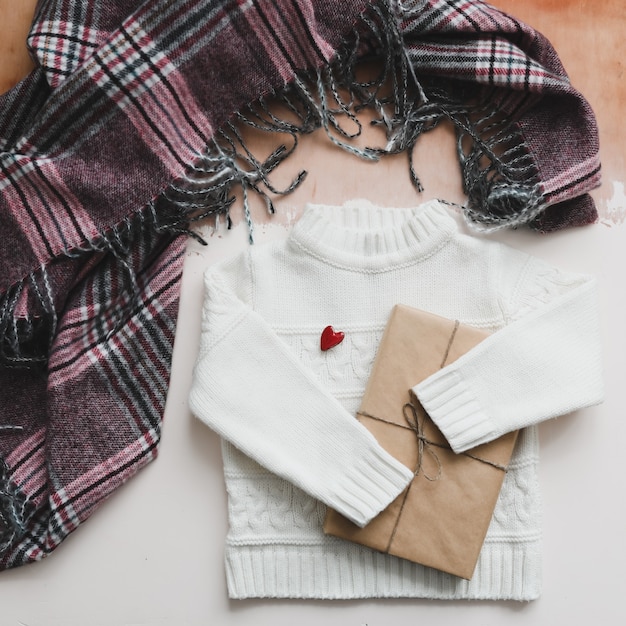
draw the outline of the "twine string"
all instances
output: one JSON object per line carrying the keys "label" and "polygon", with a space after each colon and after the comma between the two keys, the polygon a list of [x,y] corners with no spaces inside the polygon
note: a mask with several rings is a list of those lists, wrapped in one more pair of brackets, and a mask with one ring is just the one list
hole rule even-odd
{"label": "twine string", "polygon": [[[358,415],[397,427],[410,430],[414,433],[417,443],[416,465],[414,471],[415,478],[420,474],[427,480],[432,482],[441,480],[443,472],[442,462],[433,448],[438,448],[451,451],[449,444],[437,442],[427,438],[424,433],[424,426],[425,416],[420,420],[419,411],[424,409],[416,406],[413,402],[408,402],[403,405],[403,414],[406,424],[398,423],[362,410],[358,411]],[[403,493],[401,505],[384,553],[389,553],[398,529],[399,523],[405,508],[409,493],[415,481],[413,479]],[[504,472],[508,470],[508,466],[472,454],[466,451],[459,454]],[[423,460],[426,453],[430,455],[437,467],[437,473],[433,476],[422,469]]]}
{"label": "twine string", "polygon": [[[424,420],[419,419],[417,407],[413,403],[409,402],[403,406],[403,416],[410,429],[414,432],[418,446],[416,467],[414,473],[416,478],[421,472],[425,479],[431,481],[436,481],[440,479],[442,474],[442,468],[441,461],[436,453],[433,449],[433,446],[443,447],[433,441],[426,438],[424,434]],[[434,461],[437,467],[437,471],[436,475],[432,476],[423,470],[422,466],[425,453],[428,453]]]}
{"label": "twine string", "polygon": [[440,369],[444,367],[448,359],[450,352],[453,343],[460,325],[460,321],[458,319],[454,321],[454,326],[452,331],[440,365]]}
{"label": "twine string", "polygon": [[[419,419],[418,408],[411,402],[407,402],[403,407],[403,414],[406,424],[398,423],[372,414],[365,411],[358,411],[359,415],[384,423],[401,428],[412,431],[415,436],[417,444],[416,465],[415,464],[414,474],[416,478],[420,473],[429,481],[435,481],[440,479],[442,475],[442,465],[440,459],[432,447],[437,447],[450,450],[449,445],[440,443],[427,438],[424,433],[424,419]],[[437,467],[437,473],[433,476],[423,470],[422,466],[425,453],[428,453],[434,461]]]}

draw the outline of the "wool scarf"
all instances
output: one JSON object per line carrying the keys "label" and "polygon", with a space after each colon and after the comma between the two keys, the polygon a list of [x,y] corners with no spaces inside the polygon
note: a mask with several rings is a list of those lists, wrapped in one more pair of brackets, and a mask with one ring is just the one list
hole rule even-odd
{"label": "wool scarf", "polygon": [[[469,223],[482,230],[524,225],[544,231],[594,222],[598,215],[587,192],[599,183],[598,137],[594,116],[584,97],[572,86],[549,40],[518,20],[478,0],[163,0],[94,2],[79,0],[42,0],[27,40],[37,68],[0,99],[0,526],[0,569],[45,558],[113,492],[157,455],[169,378],[185,242],[195,220],[228,213],[235,189],[243,189],[244,213],[253,234],[247,194],[260,193],[273,213],[273,196],[293,190],[307,175],[303,171],[285,190],[273,187],[270,173],[297,148],[298,136],[323,128],[331,142],[359,157],[377,161],[387,154],[406,153],[415,189],[422,189],[410,155],[421,134],[449,121],[457,132],[459,164],[467,197],[463,211]],[[354,145],[363,108],[371,108],[387,136],[384,145],[361,148]],[[278,139],[276,149],[266,158],[257,158],[246,144],[241,128],[252,127]],[[364,82],[357,69],[367,60],[376,60],[379,76]]]}

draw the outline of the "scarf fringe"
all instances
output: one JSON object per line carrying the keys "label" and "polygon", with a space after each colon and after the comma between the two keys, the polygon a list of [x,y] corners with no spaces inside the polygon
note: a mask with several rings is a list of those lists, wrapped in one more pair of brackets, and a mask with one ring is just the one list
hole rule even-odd
{"label": "scarf fringe", "polygon": [[20,492],[10,478],[10,470],[4,461],[0,456],[0,555],[3,555],[6,550],[12,545],[17,538],[21,537],[25,533],[27,523],[32,515],[34,508],[21,491]]}
{"label": "scarf fringe", "polygon": [[[418,193],[424,190],[413,164],[413,152],[420,137],[444,122],[451,122],[457,134],[457,150],[467,202],[461,209],[469,225],[474,229],[485,232],[531,223],[546,206],[539,183],[538,171],[520,132],[512,121],[498,112],[498,98],[493,89],[470,92],[468,88],[450,80],[447,90],[442,89],[442,80],[419,79],[401,30],[401,21],[415,10],[393,1],[376,3],[364,14],[331,63],[312,72],[300,72],[282,89],[249,105],[221,130],[185,176],[170,187],[163,195],[165,200],[177,206],[188,223],[224,213],[230,226],[229,210],[234,201],[232,191],[241,189],[244,215],[249,231],[249,240],[253,242],[253,225],[248,194],[255,193],[262,197],[270,214],[275,211],[271,196],[288,194],[300,185],[308,173],[302,170],[285,189],[275,189],[270,180],[271,173],[298,148],[298,137],[323,129],[331,142],[347,152],[363,159],[377,161],[386,155],[403,153],[407,154],[410,177]],[[265,132],[290,136],[290,148],[281,143],[265,160],[258,159],[246,143],[242,129],[246,127]],[[362,134],[362,124],[357,115],[365,109],[372,110],[376,116],[372,124],[384,127],[386,138],[385,146],[356,147],[355,141]],[[365,82],[358,79],[360,67],[367,59],[376,62],[382,67],[377,77]],[[274,104],[289,113],[283,117],[277,116]]]}
{"label": "scarf fringe", "polygon": [[[0,298],[0,367],[13,368],[45,368],[52,344],[57,334],[59,318],[57,311],[62,310],[63,304],[52,290],[54,264],[48,267],[43,266],[32,272],[23,280],[11,286]],[[163,235],[172,237],[182,234],[196,235],[186,227],[187,221],[178,208],[164,205],[157,209],[156,203],[150,203],[147,207],[80,247],[65,251],[60,260],[84,259],[96,255],[101,256],[100,263],[108,254],[113,257],[121,271],[121,280],[124,285],[111,304],[112,309],[110,318],[115,320],[108,326],[102,339],[106,340],[118,331],[139,303],[139,279],[136,258],[140,250],[150,250],[155,248],[155,240]]]}
{"label": "scarf fringe", "polygon": [[[418,78],[416,66],[402,32],[402,20],[414,11],[401,2],[383,0],[368,7],[330,64],[313,71],[300,72],[280,90],[260,98],[235,115],[216,135],[203,153],[199,154],[184,176],[174,182],[149,205],[85,245],[63,253],[69,259],[97,253],[112,253],[120,262],[127,276],[130,301],[137,296],[137,277],[131,261],[133,243],[141,232],[176,235],[185,234],[207,244],[192,228],[195,222],[225,215],[229,229],[232,224],[230,216],[235,191],[240,190],[251,243],[254,230],[249,198],[253,192],[262,198],[270,215],[275,212],[272,197],[289,194],[302,183],[308,172],[301,170],[286,188],[278,189],[271,181],[272,172],[297,150],[299,137],[323,128],[331,143],[360,158],[376,162],[386,155],[406,153],[411,180],[418,192],[424,190],[413,164],[413,152],[420,137],[444,122],[451,122],[456,131],[458,155],[467,202],[461,209],[470,227],[484,232],[531,223],[546,206],[532,157],[513,121],[499,113],[495,90],[473,88],[449,81]],[[45,364],[58,324],[57,312],[61,306],[50,288],[49,269],[41,267],[0,296],[0,366],[29,367]],[[244,138],[246,128],[289,137],[264,159],[255,156]],[[386,145],[361,148],[354,144],[363,131],[359,113],[367,108],[376,114],[372,123],[385,129]],[[363,62],[374,61],[380,69],[376,78],[363,81],[359,77]],[[17,313],[23,308],[29,311],[27,317]],[[274,106],[287,112],[279,117]],[[28,307],[19,307],[26,297]]]}
{"label": "scarf fringe", "polygon": [[[49,279],[46,269],[42,267],[37,272],[31,272],[27,278],[9,288],[0,298],[0,365],[4,367],[33,367],[46,362],[57,324],[57,316]],[[20,315],[17,311],[22,298],[36,303],[35,310],[26,315]]]}

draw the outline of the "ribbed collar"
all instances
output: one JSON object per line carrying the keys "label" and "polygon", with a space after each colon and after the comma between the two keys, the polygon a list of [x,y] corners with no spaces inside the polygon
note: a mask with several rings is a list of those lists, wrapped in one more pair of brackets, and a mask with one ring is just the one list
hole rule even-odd
{"label": "ribbed collar", "polygon": [[365,200],[350,200],[341,206],[318,205],[308,204],[300,218],[291,231],[290,242],[312,255],[330,263],[352,269],[385,271],[429,254],[445,243],[457,230],[456,222],[440,202],[433,200],[413,208],[385,208],[376,206]]}

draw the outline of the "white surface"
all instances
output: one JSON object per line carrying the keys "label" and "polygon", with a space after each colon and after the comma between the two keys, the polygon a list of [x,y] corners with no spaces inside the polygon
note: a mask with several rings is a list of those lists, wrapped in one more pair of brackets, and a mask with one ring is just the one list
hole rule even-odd
{"label": "white surface", "polygon": [[[447,602],[404,600],[334,601],[297,601],[289,600],[227,601],[222,560],[223,539],[226,531],[226,505],[217,437],[188,413],[186,398],[198,340],[202,271],[208,262],[245,244],[246,232],[242,226],[212,239],[207,250],[191,243],[187,255],[173,375],[159,458],[120,490],[46,561],[0,574],[0,625],[195,625],[270,625],[379,626],[390,624],[472,625],[555,624],[622,624],[626,618],[623,592],[626,587],[626,548],[623,443],[626,439],[626,422],[623,418],[625,357],[624,225],[599,224],[588,228],[563,232],[544,237],[522,231],[502,233],[497,237],[568,269],[593,272],[600,278],[606,371],[607,399],[601,406],[543,424],[540,428],[542,453],[541,478],[544,500],[544,597],[532,603]],[[257,238],[285,236],[284,226],[258,227]]]}
{"label": "white surface", "polygon": [[[0,574],[0,626],[321,626],[406,626],[418,623],[436,626],[588,625],[626,624],[626,523],[625,461],[626,297],[624,270],[626,263],[626,199],[622,182],[605,180],[603,190],[613,190],[611,200],[599,200],[601,223],[542,236],[523,229],[490,235],[572,271],[595,273],[599,280],[606,373],[606,400],[603,405],[540,425],[541,454],[540,474],[544,504],[544,596],[531,604],[400,600],[331,601],[258,600],[228,601],[223,568],[223,544],[226,531],[226,502],[218,437],[188,412],[187,397],[197,350],[202,296],[202,273],[207,265],[248,245],[245,225],[216,231],[205,248],[190,240],[186,257],[172,377],[159,457],[124,486],[46,560]],[[361,196],[381,205],[409,206],[436,197],[460,201],[460,181],[452,136],[439,129],[421,138],[415,164],[428,193],[418,197],[408,181],[405,156],[394,157],[372,166],[333,148],[319,133],[301,139],[299,153],[310,173],[302,187],[277,203],[279,211],[272,224],[256,224],[256,242],[287,235],[286,227],[306,202],[335,203]],[[278,187],[303,165],[294,159],[275,172]],[[255,218],[263,223],[263,212],[255,208]]]}

